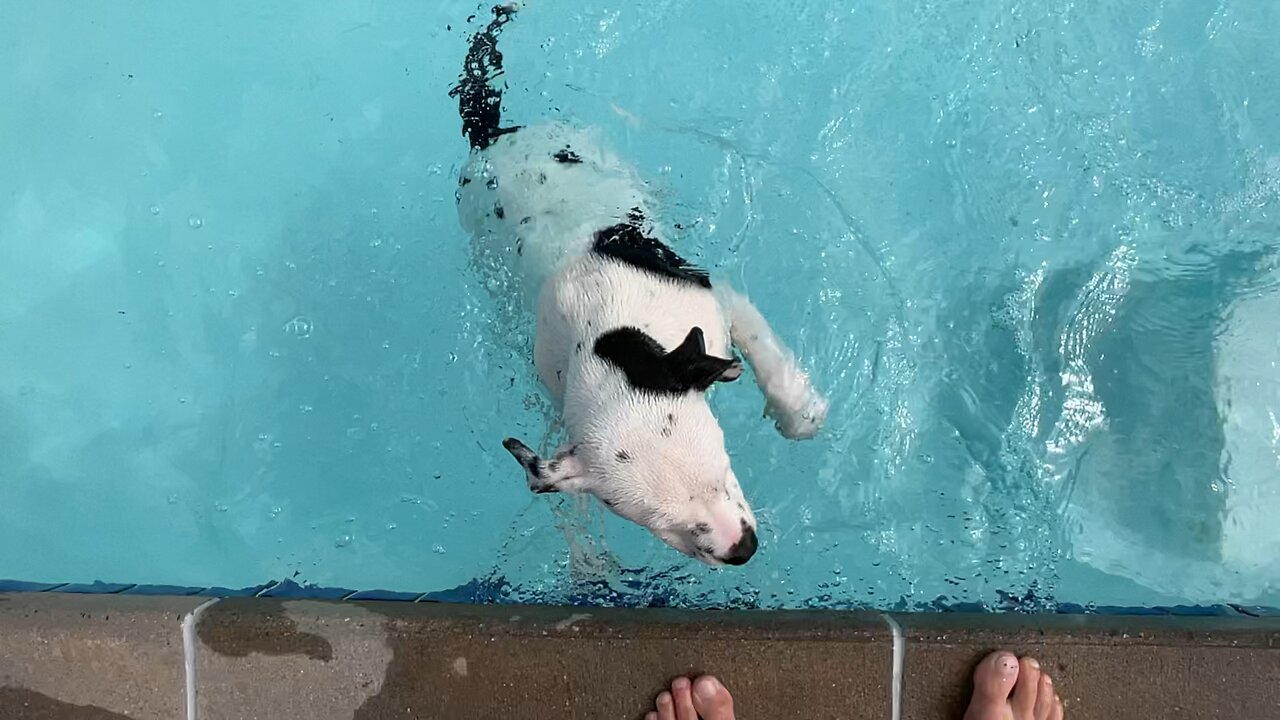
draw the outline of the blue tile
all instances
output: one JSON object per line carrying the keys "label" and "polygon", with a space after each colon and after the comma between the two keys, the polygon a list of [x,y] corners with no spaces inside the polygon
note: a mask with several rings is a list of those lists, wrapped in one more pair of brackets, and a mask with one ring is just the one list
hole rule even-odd
{"label": "blue tile", "polygon": [[1239,613],[1243,615],[1254,617],[1280,617],[1280,608],[1264,606],[1254,606],[1232,605],[1231,607]]}
{"label": "blue tile", "polygon": [[54,590],[62,587],[66,584],[54,583],[43,583],[12,580],[0,579],[0,592],[42,592]]}
{"label": "blue tile", "polygon": [[382,590],[368,590],[354,593],[345,599],[350,600],[400,601],[412,602],[423,596],[423,593],[409,592],[401,592]]}
{"label": "blue tile", "polygon": [[113,594],[122,592],[136,586],[131,584],[106,583],[99,581],[95,581],[90,584],[72,584],[61,587],[56,591],[64,593],[93,594]]}
{"label": "blue tile", "polygon": [[985,605],[980,603],[966,602],[948,603],[942,610],[943,612],[956,613],[987,613],[991,610]]}
{"label": "blue tile", "polygon": [[275,586],[277,582],[272,582],[249,587],[239,588],[231,588],[219,586],[204,588],[194,594],[204,597],[224,598],[243,597],[253,597],[258,595],[264,591]]}
{"label": "blue tile", "polygon": [[462,585],[445,590],[427,593],[419,598],[418,602],[437,602],[460,603],[489,604],[503,604],[503,598],[510,591],[510,586],[503,576],[496,578],[474,579]]}
{"label": "blue tile", "polygon": [[174,596],[191,596],[200,594],[203,588],[166,585],[139,585],[125,591],[120,594],[131,595],[138,595],[155,596],[159,595]]}
{"label": "blue tile", "polygon": [[1159,609],[1168,611],[1170,615],[1189,617],[1195,616],[1204,617],[1213,617],[1236,616],[1238,613],[1231,608],[1225,605],[1197,606],[1184,606],[1180,605],[1168,607],[1161,606]]}
{"label": "blue tile", "polygon": [[1118,606],[1099,606],[1095,608],[1095,613],[1103,615],[1128,615],[1151,616],[1166,616],[1171,615],[1167,609],[1157,608]]}
{"label": "blue tile", "polygon": [[258,595],[260,597],[288,599],[337,600],[351,595],[353,590],[337,588],[328,588],[309,585],[300,585],[290,580],[285,580]]}

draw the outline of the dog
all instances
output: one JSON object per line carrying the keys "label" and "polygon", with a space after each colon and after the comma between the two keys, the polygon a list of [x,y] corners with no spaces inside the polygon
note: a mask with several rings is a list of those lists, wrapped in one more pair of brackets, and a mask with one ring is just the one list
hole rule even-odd
{"label": "dog", "polygon": [[590,130],[555,121],[531,127],[502,126],[503,57],[496,46],[500,32],[516,15],[515,5],[494,7],[492,20],[472,37],[462,73],[450,96],[458,99],[463,134],[472,149],[460,174],[457,196],[460,222],[472,239],[472,254],[507,279],[500,296],[514,291],[535,315],[534,361],[538,375],[558,409],[567,440],[547,459],[518,439],[507,438],[503,445],[524,469],[529,489],[536,493],[565,492],[591,494],[619,516],[643,526],[675,550],[713,566],[745,564],[758,550],[756,520],[732,469],[721,429],[707,402],[707,392],[716,383],[737,381],[744,369],[733,348],[744,357],[767,401],[766,411],[784,438],[799,439],[814,437],[826,420],[828,403],[748,298],[721,283],[671,250],[644,182]]}

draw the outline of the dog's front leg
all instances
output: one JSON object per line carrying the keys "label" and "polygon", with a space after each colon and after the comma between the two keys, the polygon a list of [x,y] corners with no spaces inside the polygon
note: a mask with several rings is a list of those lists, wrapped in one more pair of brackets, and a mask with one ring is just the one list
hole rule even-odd
{"label": "dog's front leg", "polygon": [[752,368],[757,383],[766,399],[765,414],[773,419],[779,432],[789,439],[805,439],[813,437],[824,424],[829,406],[828,400],[814,387],[808,374],[800,365],[794,354],[777,336],[757,308],[742,294],[722,284],[718,286],[721,302],[729,318],[731,340]]}

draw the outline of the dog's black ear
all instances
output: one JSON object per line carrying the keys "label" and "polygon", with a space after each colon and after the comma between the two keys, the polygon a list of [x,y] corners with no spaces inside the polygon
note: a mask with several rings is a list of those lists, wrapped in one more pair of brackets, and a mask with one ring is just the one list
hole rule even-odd
{"label": "dog's black ear", "polygon": [[665,356],[665,361],[673,376],[685,387],[705,391],[715,382],[729,382],[737,379],[742,374],[742,366],[737,358],[726,359],[708,355],[705,349],[705,338],[701,328],[695,326],[690,331],[682,343]]}
{"label": "dog's black ear", "polygon": [[741,363],[736,359],[717,358],[706,354],[703,331],[697,327],[692,328],[682,343],[668,353],[647,333],[632,327],[620,327],[604,334],[596,341],[594,349],[597,355],[622,370],[633,387],[651,392],[681,394],[694,390],[705,391],[716,381],[731,381],[738,378],[742,371]]}

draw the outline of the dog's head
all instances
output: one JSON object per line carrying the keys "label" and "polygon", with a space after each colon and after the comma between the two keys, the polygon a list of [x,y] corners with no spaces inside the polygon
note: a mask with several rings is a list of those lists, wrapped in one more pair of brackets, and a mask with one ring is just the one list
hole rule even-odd
{"label": "dog's head", "polygon": [[585,422],[569,430],[574,439],[547,461],[516,439],[508,439],[505,445],[525,469],[534,492],[585,492],[597,497],[616,514],[643,526],[678,551],[712,565],[747,563],[757,549],[756,521],[730,465],[721,429],[706,401],[705,392],[714,382],[735,380],[742,372],[738,360],[712,357],[705,353],[702,331],[695,327],[681,345],[668,354],[642,331],[622,327],[600,337],[594,351],[605,363],[604,371],[620,373],[624,382],[596,384],[616,389],[585,401],[592,409]]}

